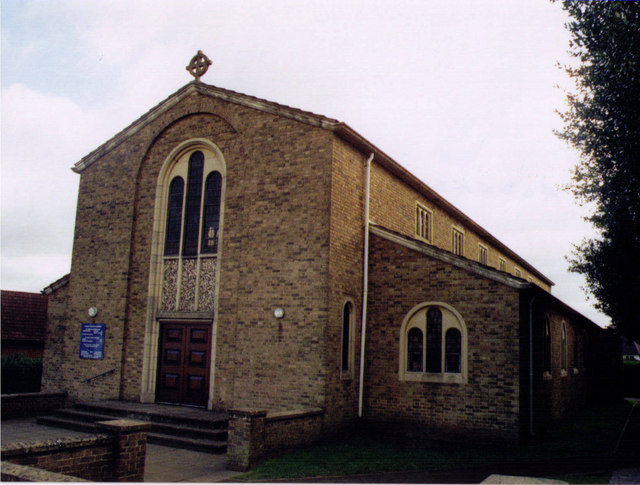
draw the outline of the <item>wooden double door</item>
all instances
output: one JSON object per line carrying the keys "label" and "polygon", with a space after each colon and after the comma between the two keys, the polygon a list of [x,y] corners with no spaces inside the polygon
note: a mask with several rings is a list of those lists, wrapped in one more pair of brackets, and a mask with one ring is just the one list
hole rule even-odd
{"label": "wooden double door", "polygon": [[208,403],[211,354],[211,324],[187,322],[177,323],[160,323],[160,336],[156,393],[156,402],[170,403],[206,407]]}

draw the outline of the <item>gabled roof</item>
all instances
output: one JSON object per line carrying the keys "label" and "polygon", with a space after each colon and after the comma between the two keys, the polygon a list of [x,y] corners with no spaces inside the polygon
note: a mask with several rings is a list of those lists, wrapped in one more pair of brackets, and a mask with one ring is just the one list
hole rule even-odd
{"label": "gabled roof", "polygon": [[374,154],[374,162],[380,165],[477,234],[488,243],[549,286],[554,286],[553,282],[491,234],[377,147],[346,124],[337,120],[255,97],[202,83],[198,81],[192,81],[168,97],[120,132],[76,163],[71,170],[80,173],[110,151],[184,99],[190,96],[199,94],[286,118],[330,131],[359,150],[367,156]]}
{"label": "gabled roof", "polygon": [[44,341],[45,335],[47,316],[48,297],[43,294],[1,290],[1,332],[2,340],[27,341]]}

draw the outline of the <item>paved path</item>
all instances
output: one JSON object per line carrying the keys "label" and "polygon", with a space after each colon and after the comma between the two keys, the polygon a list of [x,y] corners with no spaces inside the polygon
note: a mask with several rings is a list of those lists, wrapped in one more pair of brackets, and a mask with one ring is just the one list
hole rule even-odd
{"label": "paved path", "polygon": [[[219,482],[237,475],[237,472],[227,471],[225,465],[227,455],[218,455],[163,446],[148,444],[146,453],[145,468],[145,482]],[[2,421],[1,426],[1,444],[39,440],[53,440],[66,437],[91,436],[87,433],[56,428],[37,424],[35,417],[30,419]]]}

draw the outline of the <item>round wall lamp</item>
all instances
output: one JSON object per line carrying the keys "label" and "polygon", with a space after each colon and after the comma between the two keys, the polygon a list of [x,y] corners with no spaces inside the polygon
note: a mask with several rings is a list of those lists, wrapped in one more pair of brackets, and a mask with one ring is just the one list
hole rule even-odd
{"label": "round wall lamp", "polygon": [[275,318],[280,319],[284,317],[284,309],[279,307],[274,310],[274,314]]}
{"label": "round wall lamp", "polygon": [[95,307],[90,307],[88,310],[88,315],[93,318],[98,314],[98,309]]}

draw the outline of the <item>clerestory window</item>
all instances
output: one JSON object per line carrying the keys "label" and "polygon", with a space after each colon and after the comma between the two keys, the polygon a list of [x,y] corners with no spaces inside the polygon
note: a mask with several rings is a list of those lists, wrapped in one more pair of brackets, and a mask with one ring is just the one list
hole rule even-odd
{"label": "clerestory window", "polygon": [[433,215],[432,211],[418,203],[416,203],[416,236],[420,239],[424,240],[428,242],[432,242],[432,225]]}

